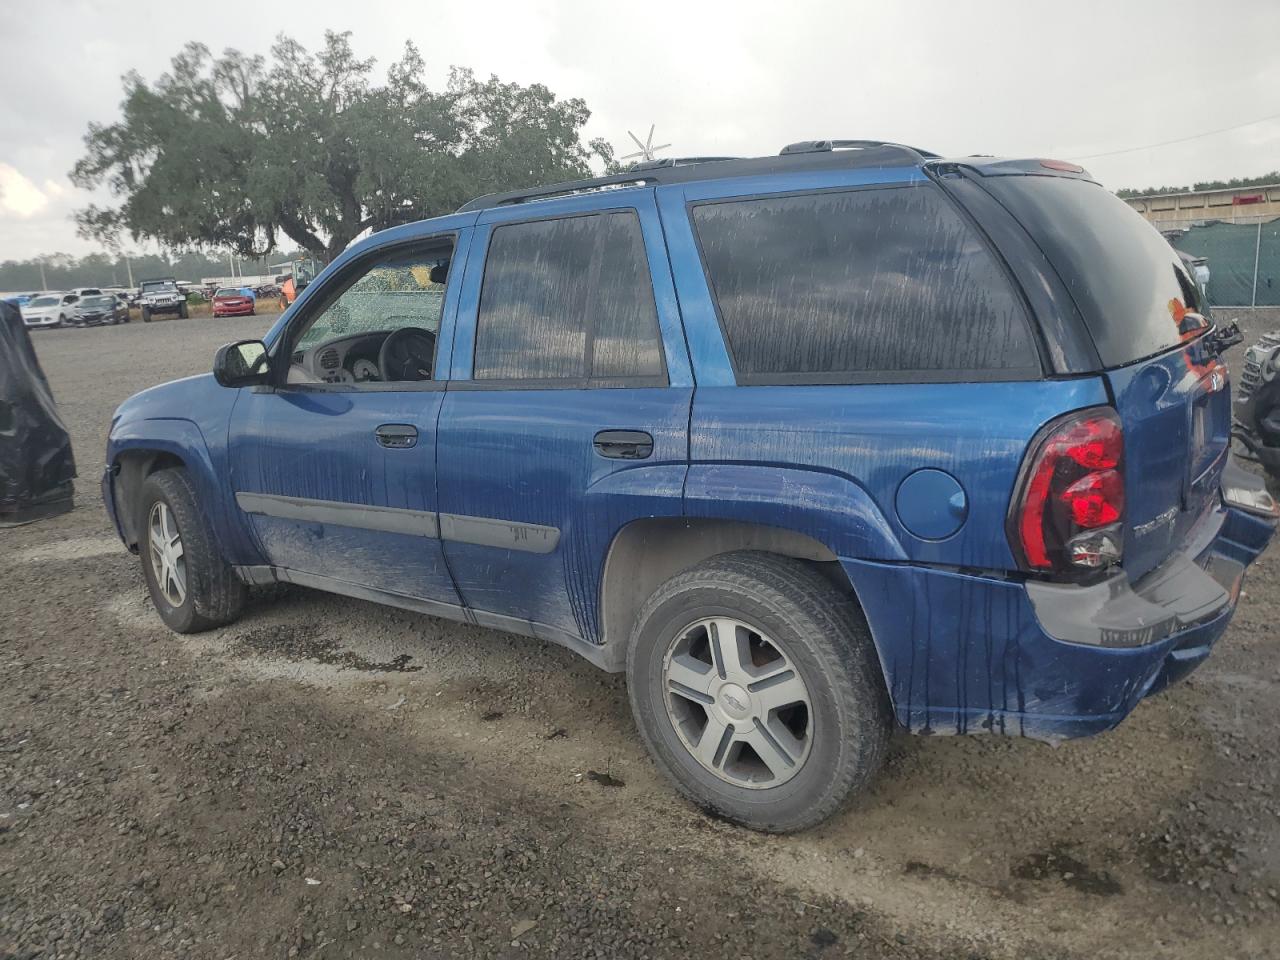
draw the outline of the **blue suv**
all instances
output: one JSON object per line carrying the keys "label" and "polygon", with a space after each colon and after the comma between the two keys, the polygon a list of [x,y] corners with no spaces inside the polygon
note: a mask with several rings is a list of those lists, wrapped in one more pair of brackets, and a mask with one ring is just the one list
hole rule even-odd
{"label": "blue suv", "polygon": [[1270,540],[1278,509],[1258,480],[1229,463],[1230,395],[1221,352],[1229,339],[1205,317],[1201,294],[1170,246],[1139,216],[1073,165],[1046,160],[949,159],[888,142],[817,141],[791,145],[777,157],[656,162],[608,177],[480,198],[452,215],[387,230],[355,245],[324,270],[262,339],[223,346],[208,374],[147,389],[119,407],[111,426],[103,497],[125,544],[137,553],[158,614],[176,632],[231,623],[253,584],[287,582],[564,644],[606,671],[626,671],[636,724],[659,767],[704,810],[758,829],[788,832],[818,823],[874,778],[894,727],[929,734],[999,733],[1053,740],[1101,732],[1203,661],[1233,615],[1244,571]]}

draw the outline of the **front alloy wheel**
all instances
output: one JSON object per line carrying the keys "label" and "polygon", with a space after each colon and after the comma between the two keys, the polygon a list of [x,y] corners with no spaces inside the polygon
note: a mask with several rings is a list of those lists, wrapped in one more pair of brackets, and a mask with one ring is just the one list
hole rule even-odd
{"label": "front alloy wheel", "polygon": [[812,740],[813,715],[808,691],[796,668],[779,645],[757,629],[737,619],[721,617],[696,621],[675,637],[664,659],[663,672],[668,717],[685,747],[706,771],[736,786],[759,790],[784,784],[799,772],[808,756]]}
{"label": "front alloy wheel", "polygon": [[181,607],[185,601],[187,592],[187,568],[181,536],[172,512],[166,503],[157,500],[152,506],[148,521],[148,539],[152,569],[156,583],[170,605],[174,607]]}

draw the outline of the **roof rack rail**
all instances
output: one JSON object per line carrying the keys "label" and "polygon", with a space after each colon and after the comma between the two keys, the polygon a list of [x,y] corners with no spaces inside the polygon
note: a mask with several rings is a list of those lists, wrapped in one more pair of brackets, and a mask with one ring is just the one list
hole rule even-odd
{"label": "roof rack rail", "polygon": [[937,155],[902,145],[875,141],[809,141],[788,146],[780,155],[750,158],[706,157],[674,158],[643,162],[621,173],[491,194],[473,199],[459,208],[459,213],[631,187],[641,187],[737,177],[768,176],[799,172],[867,167],[889,167],[920,164]]}
{"label": "roof rack rail", "polygon": [[824,140],[802,141],[786,145],[780,152],[780,156],[799,154],[828,152],[847,149],[892,148],[897,148],[907,151],[917,159],[935,159],[940,156],[935,153],[906,145],[885,141],[843,139],[845,140]]}
{"label": "roof rack rail", "polygon": [[693,157],[671,158],[662,158],[634,163],[627,171],[632,172],[675,167],[703,163],[719,162],[742,159],[741,157],[731,156],[697,156]]}
{"label": "roof rack rail", "polygon": [[657,180],[653,177],[628,171],[623,173],[581,180],[563,182],[544,186],[490,194],[476,198],[459,207],[456,212],[461,213],[535,200],[566,196],[614,187],[633,186],[643,186]]}

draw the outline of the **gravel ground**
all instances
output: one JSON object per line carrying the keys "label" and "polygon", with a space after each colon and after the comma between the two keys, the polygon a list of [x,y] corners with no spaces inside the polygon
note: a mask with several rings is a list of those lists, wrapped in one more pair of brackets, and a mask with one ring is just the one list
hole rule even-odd
{"label": "gravel ground", "polygon": [[1280,565],[1273,550],[1253,569],[1233,625],[1212,660],[1186,683],[1144,704],[1114,733],[1058,746],[991,738],[898,738],[885,774],[868,797],[825,826],[794,838],[761,837],[709,819],[677,799],[643,754],[628,714],[624,685],[556,647],[298,589],[264,591],[234,627],[184,639],[166,631],[150,608],[138,563],[113,537],[96,491],[110,414],[141,386],[208,369],[216,344],[266,330],[270,317],[41,332],[34,338],[75,443],[82,478],[74,513],[0,535],[0,957],[522,957],[1205,958],[1280,957],[1280,630]]}

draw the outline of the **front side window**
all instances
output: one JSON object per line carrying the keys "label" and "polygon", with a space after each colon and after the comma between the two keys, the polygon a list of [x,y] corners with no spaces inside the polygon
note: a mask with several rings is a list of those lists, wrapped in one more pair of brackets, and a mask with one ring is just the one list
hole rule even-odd
{"label": "front side window", "polygon": [[434,376],[437,337],[442,319],[446,286],[453,247],[451,240],[387,252],[347,277],[330,296],[322,296],[293,336],[288,381],[295,383],[317,382],[351,384],[432,380]]}
{"label": "front side window", "polygon": [[639,220],[634,212],[613,212],[497,226],[489,245],[479,305],[473,375],[476,380],[507,380],[632,381],[664,375],[654,295]]}
{"label": "front side window", "polygon": [[934,186],[910,186],[707,203],[694,207],[693,218],[708,277],[739,378],[745,382],[838,382],[861,378],[910,380],[914,376],[963,379],[964,371],[1039,372],[1022,302],[985,244]]}

